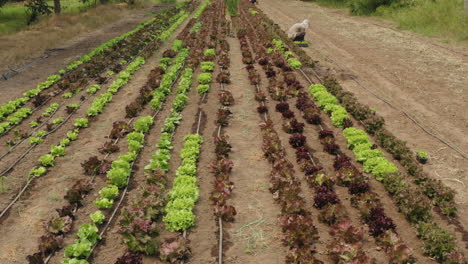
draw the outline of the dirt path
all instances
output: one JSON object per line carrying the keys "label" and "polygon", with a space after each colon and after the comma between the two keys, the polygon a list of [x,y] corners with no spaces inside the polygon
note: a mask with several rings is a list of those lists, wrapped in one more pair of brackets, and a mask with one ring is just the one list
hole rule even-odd
{"label": "dirt path", "polygon": [[232,204],[237,210],[236,221],[230,226],[226,228],[229,233],[232,243],[225,252],[226,257],[225,263],[268,263],[275,264],[284,262],[286,250],[281,243],[281,232],[277,224],[276,219],[280,212],[280,208],[275,204],[272,196],[268,189],[269,185],[269,174],[271,168],[267,161],[262,157],[260,130],[258,126],[260,120],[255,110],[256,103],[254,99],[254,91],[248,80],[241,57],[239,41],[235,39],[228,39],[231,50],[231,80],[233,84],[229,87],[235,99],[235,103],[231,109],[233,117],[225,133],[229,136],[233,151],[231,156],[234,166],[231,178],[235,186],[232,199]]}
{"label": "dirt path", "polygon": [[[468,193],[465,187],[468,182],[468,162],[457,153],[424,132],[403,114],[402,109],[414,117],[432,132],[451,142],[464,152],[468,153],[468,139],[466,135],[468,126],[468,51],[437,43],[433,40],[410,33],[392,29],[373,19],[352,17],[342,12],[299,1],[285,0],[260,0],[260,8],[285,30],[295,23],[307,18],[312,22],[306,38],[312,45],[304,50],[322,66],[326,67],[340,78],[340,82],[344,88],[356,94],[361,102],[376,108],[379,114],[383,116],[390,131],[407,142],[412,150],[427,150],[432,161],[424,168],[431,175],[440,179],[446,184],[458,191],[457,201],[461,204],[460,212],[467,206],[466,202]],[[396,108],[391,107],[371,94],[368,90],[390,101]]]}

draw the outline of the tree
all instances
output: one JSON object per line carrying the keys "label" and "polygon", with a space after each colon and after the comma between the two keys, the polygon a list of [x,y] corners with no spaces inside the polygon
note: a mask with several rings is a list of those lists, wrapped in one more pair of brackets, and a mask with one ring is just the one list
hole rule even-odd
{"label": "tree", "polygon": [[61,12],[61,5],[60,0],[54,0],[54,10],[55,14],[60,14]]}
{"label": "tree", "polygon": [[52,7],[48,5],[46,1],[44,0],[28,0],[28,1],[25,5],[27,8],[29,15],[29,17],[27,23],[28,25],[38,20],[39,16],[43,14],[47,15],[52,13]]}

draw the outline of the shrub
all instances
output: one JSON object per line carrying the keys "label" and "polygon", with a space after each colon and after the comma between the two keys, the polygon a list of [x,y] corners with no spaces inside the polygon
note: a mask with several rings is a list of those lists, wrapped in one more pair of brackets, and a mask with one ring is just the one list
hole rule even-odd
{"label": "shrub", "polygon": [[393,2],[398,2],[398,0],[351,0],[349,5],[351,13],[355,15],[368,15],[376,11],[379,6],[389,5]]}

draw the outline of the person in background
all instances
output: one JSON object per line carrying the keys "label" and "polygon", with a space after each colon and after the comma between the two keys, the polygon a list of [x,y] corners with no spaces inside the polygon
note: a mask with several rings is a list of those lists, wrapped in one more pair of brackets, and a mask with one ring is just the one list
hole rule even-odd
{"label": "person in background", "polygon": [[294,41],[304,41],[305,36],[307,28],[309,27],[309,21],[310,20],[306,19],[301,23],[297,23],[292,26],[288,31],[288,37]]}
{"label": "person in background", "polygon": [[258,4],[257,1],[258,0],[249,0],[250,2],[250,3],[254,4]]}

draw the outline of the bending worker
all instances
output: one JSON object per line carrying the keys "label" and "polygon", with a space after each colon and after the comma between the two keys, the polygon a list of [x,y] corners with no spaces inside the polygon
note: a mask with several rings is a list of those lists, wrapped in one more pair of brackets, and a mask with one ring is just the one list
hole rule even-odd
{"label": "bending worker", "polygon": [[294,41],[304,41],[305,36],[307,28],[309,27],[309,21],[310,20],[306,19],[301,23],[297,23],[292,26],[288,31],[288,37]]}

